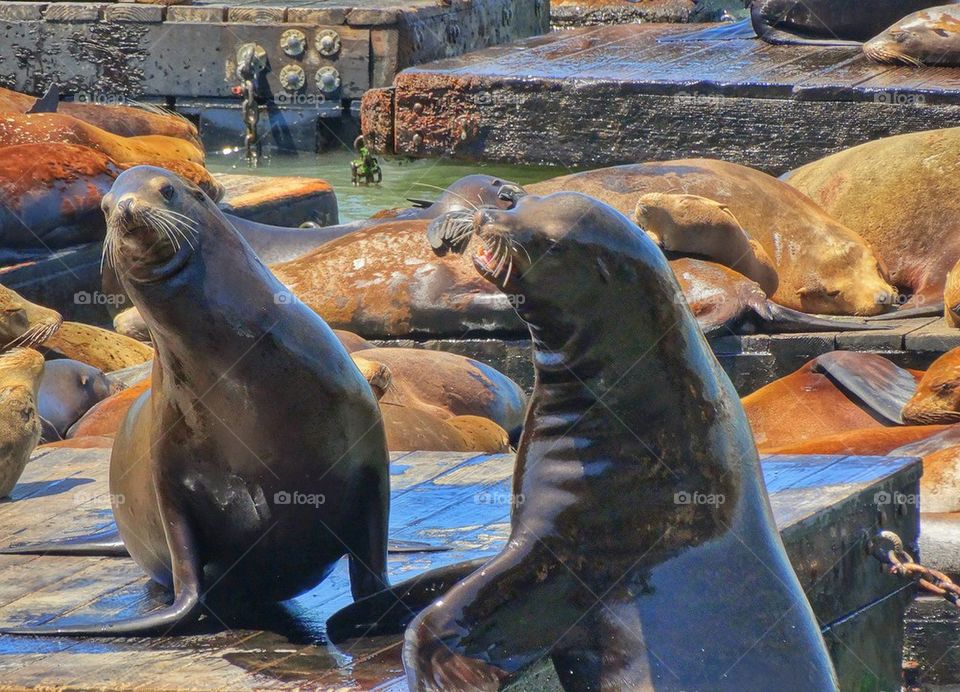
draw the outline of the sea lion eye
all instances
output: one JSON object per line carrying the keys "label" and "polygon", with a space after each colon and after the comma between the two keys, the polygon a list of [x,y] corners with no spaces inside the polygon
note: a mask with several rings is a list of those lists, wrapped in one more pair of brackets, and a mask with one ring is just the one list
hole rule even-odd
{"label": "sea lion eye", "polygon": [[169,183],[165,183],[160,189],[159,191],[161,195],[165,200],[169,201],[174,197],[175,191],[173,185]]}

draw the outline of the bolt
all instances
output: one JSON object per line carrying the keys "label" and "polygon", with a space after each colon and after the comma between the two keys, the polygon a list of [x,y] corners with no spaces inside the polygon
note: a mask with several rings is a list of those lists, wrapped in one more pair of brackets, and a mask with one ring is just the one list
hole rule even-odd
{"label": "bolt", "polygon": [[422,136],[419,134],[414,134],[412,138],[412,142],[415,147],[419,148],[422,144]]}
{"label": "bolt", "polygon": [[334,55],[340,51],[341,47],[341,41],[339,35],[336,31],[330,29],[326,29],[318,33],[315,42],[316,48],[321,55],[328,57]]}
{"label": "bolt", "polygon": [[424,108],[422,104],[418,102],[413,105],[413,112],[418,115],[420,115],[423,111]]}

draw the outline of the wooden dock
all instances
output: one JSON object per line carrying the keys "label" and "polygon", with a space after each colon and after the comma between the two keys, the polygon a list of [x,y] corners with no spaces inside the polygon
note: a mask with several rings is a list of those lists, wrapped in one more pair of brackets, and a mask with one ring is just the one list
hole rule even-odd
{"label": "wooden dock", "polygon": [[[245,614],[227,622],[208,616],[207,631],[174,638],[89,640],[0,636],[0,687],[23,689],[403,689],[399,638],[370,639],[336,647],[324,642],[324,620],[351,598],[344,563],[319,587],[281,607],[257,608],[251,603],[238,604]],[[856,457],[769,457],[762,463],[774,513],[792,562],[820,620],[842,679],[863,689],[889,689],[899,681],[903,612],[913,588],[884,572],[865,549],[865,540],[881,526],[897,532],[912,550],[920,527],[916,504],[885,502],[884,498],[916,496],[920,471],[918,460]],[[508,534],[512,456],[414,452],[393,455],[391,537],[450,544],[450,552],[391,555],[389,571],[395,581],[435,566],[497,552]],[[131,560],[87,557],[0,556],[0,623],[82,622],[133,614],[158,606],[161,595]],[[60,450],[37,451],[9,502],[0,503],[0,529],[3,545],[85,534],[111,524],[107,491],[107,453],[103,450]]]}
{"label": "wooden dock", "polygon": [[421,157],[451,156],[463,159],[595,168],[616,164],[690,157],[722,158],[777,174],[842,149],[886,135],[960,125],[960,68],[916,68],[874,64],[856,48],[770,45],[757,38],[710,42],[658,42],[660,38],[692,31],[690,25],[631,24],[570,29],[411,68],[398,74],[390,88],[367,92],[362,110],[363,132],[378,151]]}

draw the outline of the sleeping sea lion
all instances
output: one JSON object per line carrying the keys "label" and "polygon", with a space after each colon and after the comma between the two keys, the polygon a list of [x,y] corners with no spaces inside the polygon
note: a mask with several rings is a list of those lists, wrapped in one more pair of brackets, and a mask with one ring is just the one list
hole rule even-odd
{"label": "sleeping sea lion", "polygon": [[[350,556],[351,589],[357,598],[385,587],[389,497],[388,458],[380,413],[373,393],[330,328],[300,301],[278,299],[290,294],[263,265],[201,189],[160,168],[135,167],[121,174],[103,202],[109,226],[104,254],[117,268],[126,290],[148,324],[157,348],[151,388],[134,403],[114,443],[110,464],[111,506],[126,550],[151,579],[174,592],[174,602],[149,613],[103,623],[53,624],[13,629],[14,633],[111,636],[165,634],[198,618],[202,601],[226,603],[244,603],[246,598],[280,600],[293,597],[322,581],[345,553]],[[176,228],[156,223],[158,210],[175,211],[183,221]]]}
{"label": "sleeping sea lion", "polygon": [[913,296],[906,307],[922,307],[939,304],[943,297],[947,275],[960,259],[960,197],[956,193],[955,182],[960,174],[960,131],[959,127],[898,135],[879,139],[844,150],[800,167],[784,175],[783,180],[810,197],[833,217],[858,233],[874,250],[888,269],[890,280],[902,294]]}
{"label": "sleeping sea lion", "polygon": [[104,154],[118,164],[137,164],[143,161],[162,160],[182,160],[203,165],[204,155],[202,149],[187,141],[178,138],[161,135],[145,135],[126,137],[113,134],[70,116],[57,113],[21,114],[0,114],[0,147],[37,143],[69,143],[88,147]]}
{"label": "sleeping sea lion", "polygon": [[86,122],[108,132],[125,137],[144,135],[164,135],[184,139],[201,149],[202,145],[196,126],[184,117],[162,109],[141,104],[136,106],[59,102],[59,94],[54,91],[47,91],[55,97],[40,99],[0,87],[0,112],[25,114],[29,112],[59,112]]}
{"label": "sleeping sea lion", "polygon": [[[530,326],[537,378],[515,466],[512,508],[510,538],[492,560],[440,569],[348,607],[328,620],[328,633],[334,638],[371,624],[386,614],[392,626],[410,617],[404,605],[438,597],[406,629],[403,660],[411,690],[495,689],[549,656],[565,689],[762,689],[773,681],[786,690],[838,689],[822,636],[774,526],[747,421],[732,385],[713,356],[663,256],[650,239],[622,214],[582,194],[522,197],[512,210],[482,210],[474,219],[480,245],[474,260],[478,273],[506,294],[526,296],[517,309]],[[430,588],[460,575],[465,577],[443,595]],[[713,503],[684,502],[695,491],[716,498]]]}
{"label": "sleeping sea lion", "polygon": [[69,428],[73,425],[97,403],[118,391],[100,370],[81,362],[68,359],[51,360],[45,366],[38,393],[38,411],[42,419],[50,424],[58,434],[57,439],[65,437]]}
{"label": "sleeping sea lion", "polygon": [[839,223],[807,197],[765,173],[732,163],[708,159],[689,159],[618,166],[563,176],[527,186],[529,193],[540,194],[561,191],[578,191],[600,199],[627,215],[632,215],[641,196],[653,192],[693,194],[713,200],[729,208],[750,237],[758,242],[775,264],[780,285],[772,299],[783,306],[809,313],[837,315],[874,315],[889,309],[894,300],[895,291],[885,279],[877,258],[867,243],[851,229]]}
{"label": "sleeping sea lion", "polygon": [[918,66],[923,65],[960,66],[960,6],[953,4],[921,10],[906,16],[864,44],[863,51],[872,60],[883,63],[899,63]]}
{"label": "sleeping sea lion", "polygon": [[44,359],[40,353],[26,348],[17,348],[0,354],[0,497],[7,497],[15,486],[41,436],[41,421],[37,410],[38,392],[44,368]]}
{"label": "sleeping sea lion", "polygon": [[639,198],[633,219],[666,252],[689,256],[718,263],[734,270],[759,284],[767,296],[775,295],[780,280],[773,262],[757,241],[751,239],[728,207],[703,197],[684,194],[649,193]]}
{"label": "sleeping sea lion", "polygon": [[903,418],[906,422],[918,425],[947,424],[960,422],[960,347],[944,353],[931,364],[918,383],[916,391],[903,408]]}

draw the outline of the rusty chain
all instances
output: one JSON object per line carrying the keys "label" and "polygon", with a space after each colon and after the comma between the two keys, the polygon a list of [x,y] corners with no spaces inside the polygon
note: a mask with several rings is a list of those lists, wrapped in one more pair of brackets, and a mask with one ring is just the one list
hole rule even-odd
{"label": "rusty chain", "polygon": [[960,587],[949,577],[940,571],[915,562],[911,555],[904,549],[902,541],[895,532],[883,530],[872,541],[872,554],[883,564],[888,567],[889,573],[913,580],[923,589],[945,599],[955,606],[960,607]]}

